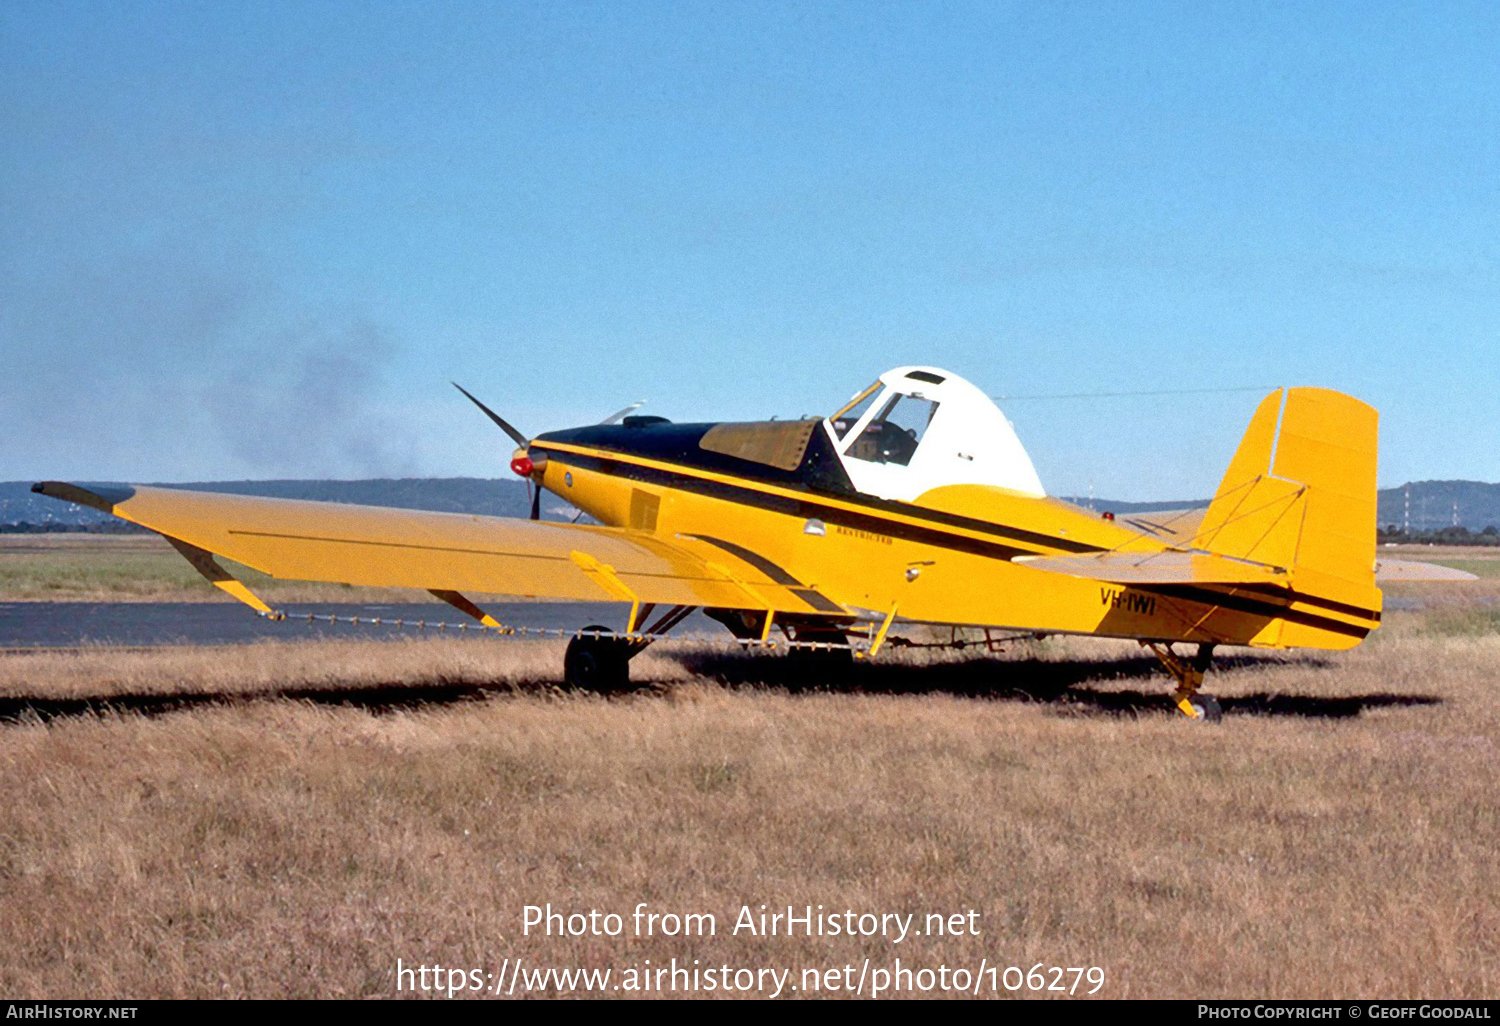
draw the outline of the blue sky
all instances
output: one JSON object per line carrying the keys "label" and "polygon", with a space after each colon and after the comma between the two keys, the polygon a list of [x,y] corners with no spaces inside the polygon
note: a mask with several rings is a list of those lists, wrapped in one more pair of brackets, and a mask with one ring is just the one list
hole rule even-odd
{"label": "blue sky", "polygon": [[[509,444],[447,385],[455,378],[530,432],[596,420],[637,398],[675,421],[826,413],[888,366],[935,363],[1008,397],[1316,384],[1352,392],[1382,410],[1381,484],[1428,478],[1500,479],[1500,6],[1492,3],[545,3],[8,3],[0,19],[0,478],[175,480],[269,477],[504,475]],[[1252,391],[1003,401],[1049,490],[1133,499],[1199,497],[1211,492],[1260,394]]]}

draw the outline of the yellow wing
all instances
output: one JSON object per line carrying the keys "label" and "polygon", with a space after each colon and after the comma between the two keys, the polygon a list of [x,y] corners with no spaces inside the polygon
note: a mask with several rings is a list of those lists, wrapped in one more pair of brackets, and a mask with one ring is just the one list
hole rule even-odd
{"label": "yellow wing", "polygon": [[740,558],[724,561],[724,550],[688,537],[668,541],[634,530],[319,502],[263,498],[142,486],[75,485],[44,481],[32,490],[108,512],[169,537],[213,581],[216,566],[202,555],[214,553],[278,578],[368,586],[415,588],[441,593],[478,592],[591,601],[617,601],[842,615],[844,608],[777,572]]}

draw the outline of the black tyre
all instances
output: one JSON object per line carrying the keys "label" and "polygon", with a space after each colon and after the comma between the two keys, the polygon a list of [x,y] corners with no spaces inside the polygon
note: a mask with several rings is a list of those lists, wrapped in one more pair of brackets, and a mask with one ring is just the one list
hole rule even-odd
{"label": "black tyre", "polygon": [[1191,699],[1191,704],[1198,713],[1200,722],[1215,723],[1220,722],[1222,718],[1222,709],[1218,700],[1214,696],[1198,694]]}
{"label": "black tyre", "polygon": [[[632,653],[630,647],[605,627],[592,625],[584,628],[585,634],[575,637],[569,643],[564,658],[564,679],[567,686],[575,689],[605,693],[623,690],[629,686],[629,660]],[[588,632],[599,632],[597,636]]]}

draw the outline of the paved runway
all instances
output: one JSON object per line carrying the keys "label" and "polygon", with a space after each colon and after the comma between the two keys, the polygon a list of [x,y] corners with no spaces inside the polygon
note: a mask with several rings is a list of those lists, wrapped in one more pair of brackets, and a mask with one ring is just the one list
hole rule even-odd
{"label": "paved runway", "polygon": [[[244,643],[262,639],[353,638],[391,640],[424,634],[410,625],[420,622],[473,623],[456,610],[437,604],[381,605],[324,604],[283,606],[289,617],[279,623],[260,616],[238,603],[83,603],[15,602],[0,604],[0,649],[110,645],[140,646]],[[623,629],[629,605],[612,603],[487,603],[485,608],[505,625],[572,630],[595,624]],[[696,612],[673,631],[674,635],[693,633],[724,634],[723,628]],[[307,613],[407,622],[402,628],[392,624],[307,622]],[[438,633],[429,626],[425,634]]]}
{"label": "paved runway", "polygon": [[[71,647],[86,645],[142,646],[246,643],[262,639],[351,638],[390,640],[423,634],[413,623],[439,621],[454,625],[471,621],[456,610],[434,603],[370,605],[350,604],[289,604],[282,607],[289,619],[278,622],[261,617],[239,603],[108,603],[0,602],[0,649]],[[519,627],[573,630],[595,624],[623,630],[629,607],[622,603],[558,603],[486,603],[484,607],[502,623]],[[697,611],[672,630],[673,636],[698,635],[727,640],[726,630]],[[350,624],[307,621],[307,613],[406,622],[400,628],[391,622]],[[1427,604],[1420,598],[1391,596],[1384,601],[1386,610],[1420,610]]]}

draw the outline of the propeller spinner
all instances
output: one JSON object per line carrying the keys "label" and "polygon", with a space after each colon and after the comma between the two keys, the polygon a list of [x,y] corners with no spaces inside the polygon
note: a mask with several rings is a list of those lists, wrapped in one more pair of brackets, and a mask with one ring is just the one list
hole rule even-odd
{"label": "propeller spinner", "polygon": [[[530,440],[507,421],[456,382],[450,382],[518,445],[510,465],[513,472],[526,479],[530,498],[530,520],[539,520],[541,489],[537,476],[538,472],[545,467],[545,461],[539,464],[531,459],[529,453]],[[606,425],[615,423],[645,404],[646,400],[639,400],[607,417],[599,423]]]}
{"label": "propeller spinner", "polygon": [[534,476],[538,468],[530,458],[528,452],[530,441],[512,425],[488,407],[456,382],[451,382],[455,387],[497,425],[503,431],[516,442],[518,448],[511,462],[511,471],[526,479],[530,501],[529,519],[534,521],[539,520],[540,511],[541,489]]}

